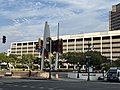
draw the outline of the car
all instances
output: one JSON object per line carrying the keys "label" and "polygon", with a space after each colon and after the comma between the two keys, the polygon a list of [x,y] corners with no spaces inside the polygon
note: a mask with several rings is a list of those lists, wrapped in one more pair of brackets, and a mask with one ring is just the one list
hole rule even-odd
{"label": "car", "polygon": [[105,77],[101,76],[100,77],[99,75],[98,80],[104,80]]}
{"label": "car", "polygon": [[9,71],[5,73],[5,76],[12,76],[13,73],[10,71]]}

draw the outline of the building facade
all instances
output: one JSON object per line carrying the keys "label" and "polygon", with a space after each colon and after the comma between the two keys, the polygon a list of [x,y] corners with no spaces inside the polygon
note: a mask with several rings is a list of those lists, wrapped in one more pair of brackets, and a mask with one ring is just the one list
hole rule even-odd
{"label": "building facade", "polygon": [[39,55],[38,51],[36,49],[35,51],[35,46],[38,41],[37,40],[35,41],[29,41],[19,42],[15,42],[11,43],[11,46],[8,52],[10,53],[8,54],[14,54],[18,56],[19,57],[20,57],[24,54],[31,54],[35,56],[36,57],[40,56]]}
{"label": "building facade", "polygon": [[[84,52],[88,51],[88,43],[90,43],[91,47],[90,46],[91,50],[102,52],[100,53],[105,56],[109,59],[111,60],[115,60],[119,58],[120,58],[120,30],[118,30],[116,31],[101,32],[89,33],[81,34],[65,35],[59,37],[63,39],[63,53],[70,52]],[[38,57],[41,55],[34,49],[36,48],[34,48],[37,41],[37,40],[35,41],[31,41],[19,42],[15,42],[11,43],[11,45],[9,53],[12,54],[17,54],[15,55],[22,56],[24,54],[32,54],[36,57]],[[58,37],[52,37],[53,41],[54,40]]]}
{"label": "building facade", "polygon": [[120,4],[116,4],[118,5],[113,5],[112,7],[112,11],[109,12],[109,31],[120,30]]}

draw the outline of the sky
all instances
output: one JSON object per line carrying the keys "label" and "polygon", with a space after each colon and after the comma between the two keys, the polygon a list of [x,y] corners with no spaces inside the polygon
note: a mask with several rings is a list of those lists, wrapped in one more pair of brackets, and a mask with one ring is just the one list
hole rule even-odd
{"label": "sky", "polygon": [[[81,33],[88,33],[95,32],[108,31],[109,23],[109,11],[113,10],[112,9],[112,5],[116,5],[116,4],[120,3],[120,0],[0,0],[0,47],[0,52],[7,52],[7,48],[8,50],[10,48],[10,44],[13,42],[30,41],[37,40],[38,38],[43,36],[45,20],[46,22],[47,20],[50,26],[50,35],[52,36],[56,36],[57,34],[57,26],[59,22],[60,28],[60,35],[76,34]],[[7,37],[7,41],[4,45],[2,42],[2,37],[5,36]]]}

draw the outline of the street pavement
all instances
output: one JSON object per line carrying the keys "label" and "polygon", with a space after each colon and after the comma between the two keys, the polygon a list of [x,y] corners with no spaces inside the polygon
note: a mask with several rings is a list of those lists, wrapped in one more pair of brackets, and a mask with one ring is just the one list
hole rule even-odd
{"label": "street pavement", "polygon": [[37,90],[119,90],[120,88],[120,83],[112,82],[103,82],[93,81],[95,82],[91,81],[87,81],[79,80],[67,79],[51,80],[37,80],[23,79],[7,78],[0,78],[0,90],[34,90],[32,89]]}

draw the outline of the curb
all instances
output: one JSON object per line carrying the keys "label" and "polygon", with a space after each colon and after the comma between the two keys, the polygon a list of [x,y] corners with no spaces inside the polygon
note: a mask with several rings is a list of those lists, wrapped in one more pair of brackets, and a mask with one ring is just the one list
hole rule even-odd
{"label": "curb", "polygon": [[14,78],[19,79],[23,79],[36,80],[47,80],[47,78],[35,77],[27,77],[15,76],[0,76],[0,78]]}
{"label": "curb", "polygon": [[[87,83],[87,80],[78,79],[66,78],[50,78],[52,79],[47,78],[35,77],[28,77],[14,76],[0,76],[0,78],[11,78],[20,79],[33,80],[49,80],[62,81],[76,81],[74,82],[86,81]],[[88,82],[107,82],[103,80],[98,80],[92,81],[92,80]]]}
{"label": "curb", "polygon": [[73,81],[77,82],[81,81],[85,81],[87,80],[78,79],[66,78],[59,78],[55,80],[62,81]]}
{"label": "curb", "polygon": [[40,78],[28,77],[22,77],[18,79],[23,79],[34,80],[47,80],[47,78]]}

